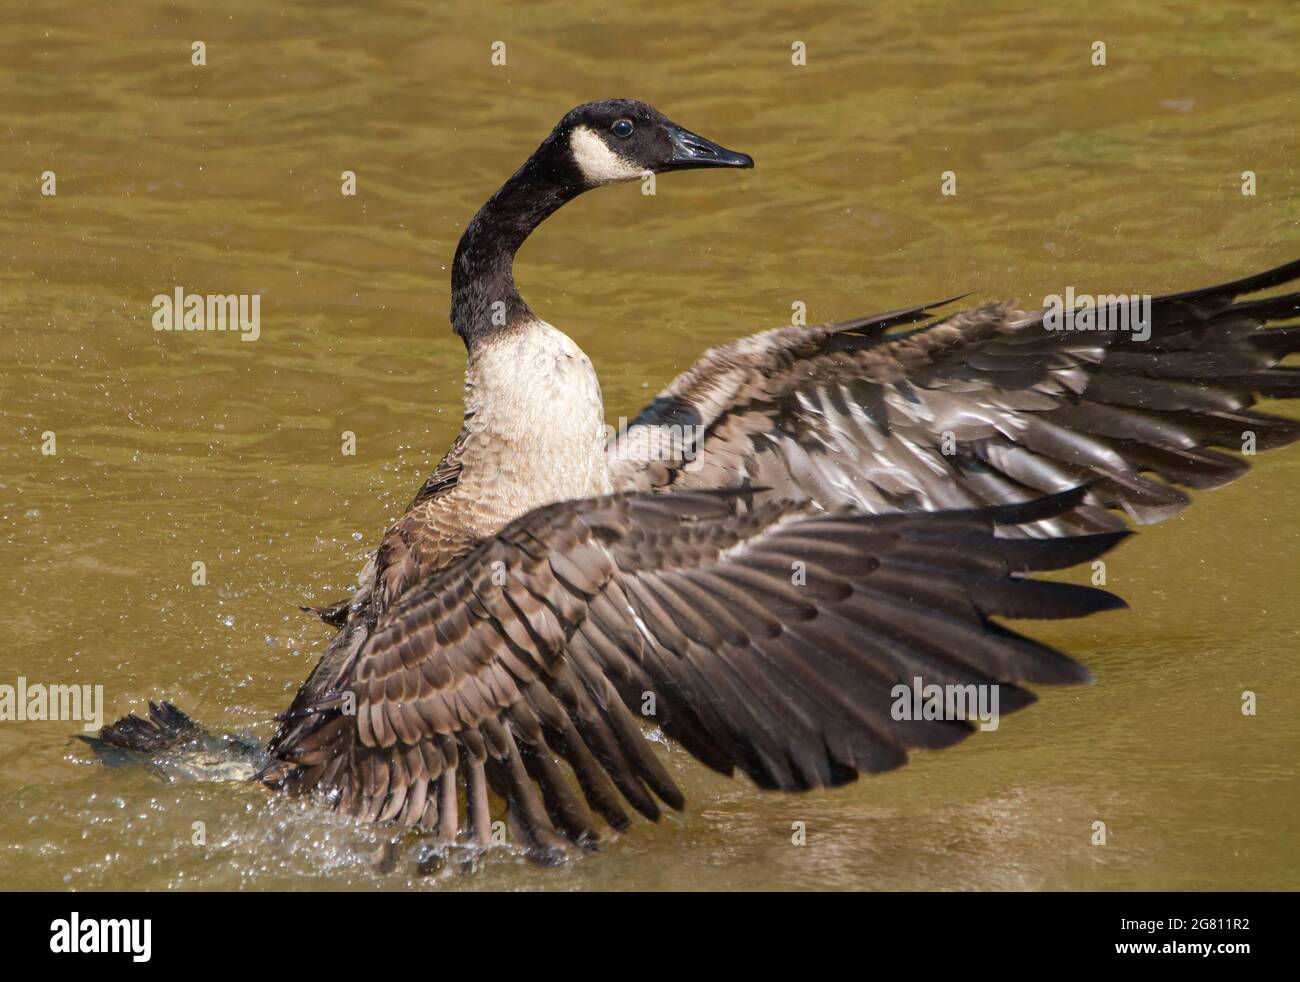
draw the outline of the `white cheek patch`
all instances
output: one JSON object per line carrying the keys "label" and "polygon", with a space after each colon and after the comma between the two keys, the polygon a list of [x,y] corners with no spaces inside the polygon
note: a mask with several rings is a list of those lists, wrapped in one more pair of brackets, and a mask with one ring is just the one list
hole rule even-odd
{"label": "white cheek patch", "polygon": [[612,150],[603,139],[587,127],[579,126],[572,131],[570,138],[571,152],[585,180],[592,185],[634,180],[642,176],[644,170]]}

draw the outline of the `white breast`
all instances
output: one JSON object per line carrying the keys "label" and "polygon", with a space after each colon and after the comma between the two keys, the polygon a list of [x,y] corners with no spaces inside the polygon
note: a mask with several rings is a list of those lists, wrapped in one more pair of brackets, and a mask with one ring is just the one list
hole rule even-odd
{"label": "white breast", "polygon": [[543,321],[534,321],[477,345],[466,372],[466,446],[457,490],[502,524],[545,503],[608,493],[610,486],[605,450],[604,411],[599,382],[589,359],[569,337]]}

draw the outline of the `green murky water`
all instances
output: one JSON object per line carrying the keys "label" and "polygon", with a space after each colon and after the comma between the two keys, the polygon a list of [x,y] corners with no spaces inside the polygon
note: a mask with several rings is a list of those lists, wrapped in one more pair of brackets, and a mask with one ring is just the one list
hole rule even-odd
{"label": "green murky water", "polygon": [[[109,716],[165,695],[210,725],[265,736],[328,636],[294,605],[335,599],[457,430],[463,351],[447,326],[447,264],[464,221],[573,103],[617,94],[645,98],[690,128],[756,156],[754,172],[666,175],[652,198],[629,186],[584,196],[550,221],[522,252],[517,278],[531,305],[590,352],[603,377],[610,418],[630,414],[710,343],[786,321],[796,299],[819,321],[966,292],[1033,301],[1064,288],[1159,292],[1208,284],[1299,256],[1300,12],[1292,4],[1089,4],[1087,15],[1036,4],[731,5],[725,13],[674,0],[640,10],[565,1],[500,12],[482,4],[247,3],[19,3],[0,4],[0,595],[6,597],[0,679],[103,685]],[[996,732],[841,791],[780,798],[713,776],[675,749],[666,758],[691,801],[686,815],[639,826],[562,870],[537,870],[503,854],[475,874],[416,878],[407,859],[386,872],[363,860],[386,836],[247,786],[163,785],[147,774],[89,766],[67,723],[0,723],[0,886],[38,888],[1294,888],[1300,886],[1300,447],[1264,458],[1250,477],[1126,543],[1110,561],[1111,582],[1134,610],[1035,631],[1084,660],[1100,679],[1090,690],[1052,691]],[[261,340],[152,331],[150,298],[179,286],[194,293],[261,293]],[[939,195],[940,173],[957,173],[957,197]],[[357,433],[357,455],[340,455],[341,431]],[[807,66],[791,66],[791,42],[807,43]],[[358,195],[340,195],[342,171],[356,172]],[[1242,171],[1257,173],[1259,194],[1240,194]],[[1258,693],[1258,716],[1239,711],[1245,689]],[[808,845],[791,846],[791,823],[806,822]],[[207,586],[190,585],[193,562],[207,563]],[[57,195],[40,195],[42,172],[56,172]],[[190,65],[194,40],[206,42],[206,67]],[[1110,829],[1105,847],[1089,843],[1095,820]],[[489,62],[495,40],[506,42],[507,66]],[[1090,46],[1100,39],[1109,64],[1090,65]],[[57,454],[39,453],[45,431],[56,434]]]}

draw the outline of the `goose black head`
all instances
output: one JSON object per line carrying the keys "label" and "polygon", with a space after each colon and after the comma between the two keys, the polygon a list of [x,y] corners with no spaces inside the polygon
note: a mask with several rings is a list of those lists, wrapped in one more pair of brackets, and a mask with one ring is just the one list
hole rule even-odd
{"label": "goose black head", "polygon": [[646,172],[660,173],[678,170],[705,168],[751,168],[754,164],[750,156],[727,149],[681,127],[647,104],[634,100],[615,99],[584,104],[572,110],[562,119],[555,132],[556,143],[567,151],[584,184],[589,187],[641,178]]}
{"label": "goose black head", "polygon": [[514,284],[512,268],[516,251],[537,226],[567,202],[588,190],[606,184],[639,179],[646,173],[717,167],[750,168],[754,161],[747,155],[726,149],[675,124],[652,107],[636,100],[609,100],[582,105],[568,112],[531,156],[479,210],[467,226],[457,248],[452,269],[452,324],[471,350],[485,338],[510,325],[535,321]]}

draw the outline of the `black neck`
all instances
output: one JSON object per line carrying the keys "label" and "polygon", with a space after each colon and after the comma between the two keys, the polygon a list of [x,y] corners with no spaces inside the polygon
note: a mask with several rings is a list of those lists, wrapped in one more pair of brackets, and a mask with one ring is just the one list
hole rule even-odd
{"label": "black neck", "polygon": [[515,254],[531,232],[556,210],[586,189],[565,147],[552,135],[482,207],[468,225],[458,245],[452,269],[451,322],[469,349],[492,333],[499,333],[532,314],[514,284],[512,269]]}

